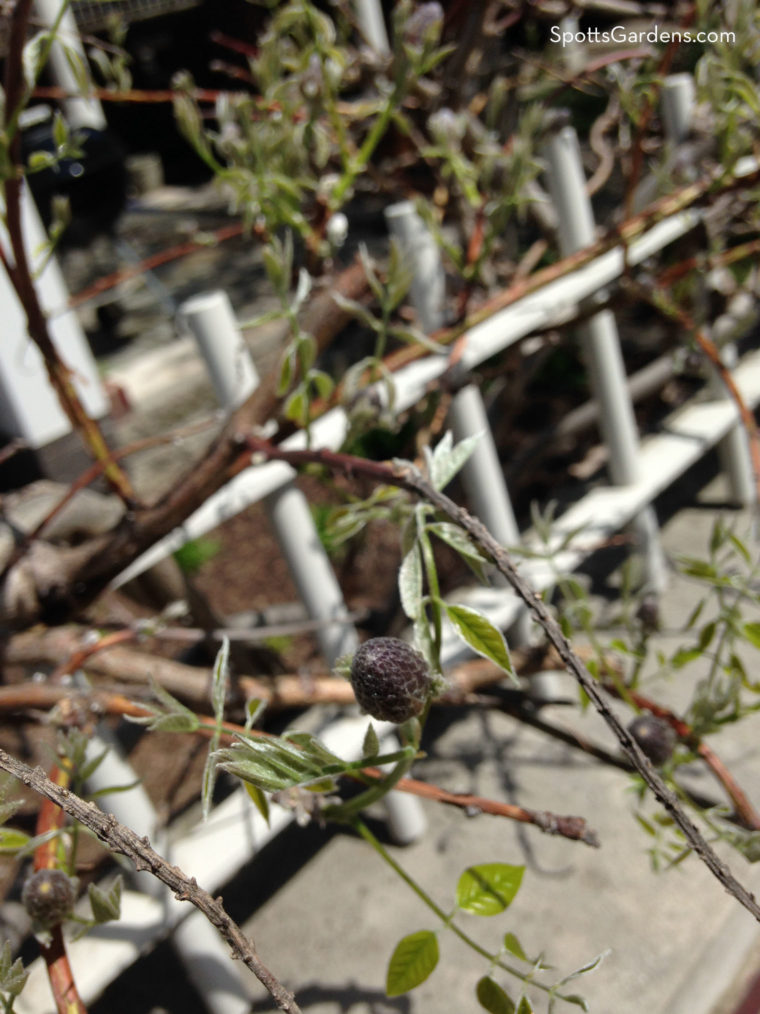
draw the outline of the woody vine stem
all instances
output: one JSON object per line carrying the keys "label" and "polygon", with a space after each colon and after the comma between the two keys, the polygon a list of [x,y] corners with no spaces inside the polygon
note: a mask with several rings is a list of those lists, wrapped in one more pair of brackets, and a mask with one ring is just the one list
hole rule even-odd
{"label": "woody vine stem", "polygon": [[667,786],[634,739],[609,706],[598,684],[574,650],[539,594],[519,574],[508,552],[494,537],[482,523],[440,491],[410,462],[379,463],[322,449],[289,451],[259,438],[249,436],[246,441],[255,456],[285,461],[296,467],[315,463],[348,476],[367,475],[376,481],[400,487],[427,501],[465,531],[476,545],[488,555],[541,627],[562,660],[568,672],[573,676],[620,743],[637,771],[682,832],[688,844],[723,886],[760,922],[760,907],[755,898],[734,876],[683,810],[674,794]]}
{"label": "woody vine stem", "polygon": [[243,961],[270,993],[278,1008],[288,1014],[302,1014],[294,997],[279,981],[261,960],[253,943],[226,911],[220,897],[214,898],[177,867],[170,864],[152,848],[147,837],[142,837],[121,823],[111,814],[106,814],[93,803],[86,802],[74,793],[48,778],[41,768],[32,768],[0,749],[0,768],[57,805],[67,814],[91,830],[112,851],[129,859],[137,870],[149,871],[171,889],[177,899],[188,901],[201,911],[230,946],[234,955]]}

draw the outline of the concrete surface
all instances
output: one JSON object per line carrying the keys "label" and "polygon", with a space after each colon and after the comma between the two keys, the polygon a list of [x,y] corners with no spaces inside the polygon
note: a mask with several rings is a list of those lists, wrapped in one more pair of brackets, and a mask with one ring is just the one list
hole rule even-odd
{"label": "concrete surface", "polygon": [[[457,791],[465,791],[559,813],[583,815],[598,832],[603,846],[599,850],[543,834],[534,828],[483,815],[473,818],[441,805],[425,804],[430,827],[424,839],[407,848],[390,850],[446,911],[452,903],[458,877],[469,864],[495,861],[527,865],[523,886],[508,912],[488,919],[461,914],[456,920],[487,948],[498,950],[505,931],[515,932],[529,956],[543,953],[556,970],[543,981],[555,981],[604,951],[610,953],[600,968],[570,984],[600,1014],[730,1014],[748,976],[760,966],[760,931],[753,920],[694,857],[664,873],[653,874],[647,852],[650,842],[635,820],[632,778],[497,712],[464,712],[434,719],[428,758],[417,765],[414,775]],[[340,833],[244,924],[273,970],[294,991],[308,1014],[425,1014],[479,1010],[473,987],[489,965],[446,931],[440,933],[441,962],[427,981],[407,996],[390,1000],[383,995],[387,960],[400,937],[420,929],[437,929],[436,919],[365,843]],[[702,554],[717,512],[709,506],[722,498],[722,480],[716,480],[663,528],[666,552]],[[756,806],[760,806],[760,717],[751,717],[712,740]],[[676,577],[663,602],[664,632],[658,641],[666,651],[686,641],[676,630],[698,599],[699,587]],[[552,705],[541,714],[615,750],[610,734],[594,713]],[[700,674],[687,667],[674,678],[647,683],[647,692],[659,700],[681,703]],[[721,848],[735,874],[752,889],[760,889],[760,872],[737,854]],[[691,784],[718,800],[719,789],[705,772],[695,774]],[[499,972],[497,978],[516,1000],[520,985]],[[749,521],[747,512],[731,511],[726,515],[746,531]],[[253,1005],[257,1013],[274,1009],[264,996]],[[547,1000],[533,990],[536,1011],[547,1010]],[[297,847],[289,837],[281,847]],[[579,1009],[557,1003],[557,1010]]]}

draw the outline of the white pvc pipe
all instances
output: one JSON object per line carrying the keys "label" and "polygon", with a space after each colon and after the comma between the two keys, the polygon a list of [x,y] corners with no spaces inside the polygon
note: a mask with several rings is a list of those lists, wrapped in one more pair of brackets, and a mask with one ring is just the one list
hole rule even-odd
{"label": "white pvc pipe", "polygon": [[[612,482],[618,486],[636,483],[640,477],[638,432],[628,389],[615,319],[610,311],[604,310],[592,316],[579,330],[594,396],[599,401],[600,427],[609,452],[609,471]],[[586,189],[579,144],[575,130],[569,126],[558,131],[546,146],[549,186],[558,215],[559,225],[558,235],[561,253],[566,256],[592,244],[596,237],[592,207]],[[651,538],[657,524],[653,508],[647,507],[645,516],[635,521],[633,526],[646,563],[648,583],[654,589],[662,589],[666,583],[667,567],[658,543]]]}
{"label": "white pvc pipe", "polygon": [[692,75],[687,72],[667,76],[663,84],[661,99],[664,131],[666,139],[674,144],[678,144],[685,140],[690,132],[695,101],[695,84]]}
{"label": "white pvc pipe", "polygon": [[[81,81],[72,69],[70,59],[80,63],[83,75],[89,80],[89,68],[74,16],[69,7],[61,17],[57,40],[52,46],[49,59],[49,69],[54,82],[72,96],[63,100],[62,104],[68,124],[73,128],[87,128],[105,131],[107,124],[100,100],[82,95]],[[38,17],[46,25],[51,26],[56,22],[63,0],[35,0],[35,6]]]}
{"label": "white pvc pipe", "polygon": [[[2,320],[0,331],[0,427],[9,435],[20,437],[32,448],[39,448],[71,432],[71,425],[50,383],[42,355],[28,336],[25,313],[5,271],[0,271],[0,313]],[[92,352],[75,312],[67,310],[49,323],[52,339],[61,358],[71,372],[79,396],[89,416],[100,419],[108,413],[109,405]],[[38,296],[45,312],[68,303],[69,295],[57,260],[54,255],[45,261],[48,239],[33,200],[25,183],[21,196],[22,228],[24,243],[34,276]],[[0,241],[7,252],[10,246],[6,230],[0,220]],[[4,217],[4,207],[0,201],[0,216]]]}
{"label": "white pvc pipe", "polygon": [[506,547],[517,545],[520,540],[520,534],[504,480],[504,476],[480,389],[473,384],[469,384],[458,392],[453,401],[450,414],[454,438],[458,441],[480,433],[480,438],[473,452],[463,468],[463,476],[473,510],[499,542]]}
{"label": "white pvc pipe", "polygon": [[[355,652],[359,643],[355,629],[346,619],[348,612],[342,592],[319,536],[307,500],[291,478],[265,497],[264,503],[297,590],[310,618],[323,621],[316,634],[320,649],[328,665],[333,666],[341,656]],[[248,349],[239,333],[228,298],[222,291],[197,296],[185,302],[181,309],[181,318],[193,332],[211,374],[218,400],[225,408],[234,408],[255,389],[259,380]],[[384,800],[391,832],[400,844],[416,840],[424,828],[424,818],[418,801],[405,798],[399,793],[390,793]]]}
{"label": "white pvc pipe", "polygon": [[199,294],[188,299],[181,305],[178,316],[180,324],[188,329],[197,341],[202,356],[207,366],[218,401],[226,409],[235,409],[258,387],[259,378],[249,350],[240,332],[227,294],[222,290]]}
{"label": "white pvc pipe", "polygon": [[[462,480],[474,511],[502,544],[510,546],[519,543],[520,535],[481,393],[474,384],[469,384],[454,396],[449,414],[453,435],[457,441],[476,435],[480,437],[475,450],[463,467]],[[411,299],[424,330],[429,333],[444,325],[445,275],[439,248],[434,238],[410,200],[391,205],[385,213],[389,229],[413,262],[414,275],[410,289]],[[528,624],[524,623],[512,633],[513,643],[524,643],[528,634]],[[497,583],[505,583],[499,574]]]}
{"label": "white pvc pipe", "polygon": [[[579,330],[594,394],[600,404],[600,423],[610,454],[610,471],[613,482],[625,485],[636,481],[638,473],[638,434],[626,383],[626,377],[614,317],[608,310],[595,315]],[[567,256],[594,243],[596,236],[591,204],[586,192],[580,150],[576,133],[572,127],[566,127],[557,132],[547,146],[549,186],[559,218],[559,242],[562,255]]]}
{"label": "white pvc pipe", "polygon": [[392,236],[397,239],[405,253],[413,263],[414,273],[410,289],[410,297],[424,331],[429,334],[441,327],[444,320],[445,296],[445,275],[438,246],[411,201],[402,201],[388,207],[385,211],[385,219]]}
{"label": "white pvc pipe", "polygon": [[[726,476],[732,498],[737,503],[747,507],[757,500],[757,491],[753,472],[748,435],[740,420],[719,443],[718,450],[722,470]],[[668,76],[663,83],[662,98],[662,114],[666,141],[675,146],[687,138],[691,128],[696,97],[694,79],[688,72]],[[722,346],[721,355],[724,362],[730,369],[736,364],[737,354],[734,344]],[[732,400],[716,370],[712,373],[711,386],[716,395]]]}
{"label": "white pvc pipe", "polygon": [[277,532],[279,543],[298,592],[311,618],[323,621],[324,625],[317,630],[317,639],[326,661],[331,667],[343,655],[354,651],[358,646],[358,639],[352,626],[345,622],[347,610],[340,587],[317,532],[307,500],[292,480],[265,498],[266,509]]}
{"label": "white pvc pipe", "polygon": [[355,8],[356,18],[363,36],[369,45],[380,54],[390,54],[390,47],[387,32],[380,0],[355,0]]}
{"label": "white pvc pipe", "polygon": [[[172,942],[190,979],[202,997],[210,1014],[247,1014],[252,1001],[241,980],[230,968],[228,947],[203,914],[194,910],[176,925],[172,937]],[[158,816],[141,782],[126,791],[105,793],[98,798],[101,808],[140,835],[147,835],[154,847],[161,853],[167,853],[167,835],[161,830]],[[89,791],[101,791],[136,782],[136,775],[115,737],[104,729],[95,731],[88,744],[87,755],[90,760],[107,750],[105,756],[88,781]],[[175,901],[163,883],[147,872],[133,873],[133,879],[142,892],[161,901],[168,907],[181,904]]]}

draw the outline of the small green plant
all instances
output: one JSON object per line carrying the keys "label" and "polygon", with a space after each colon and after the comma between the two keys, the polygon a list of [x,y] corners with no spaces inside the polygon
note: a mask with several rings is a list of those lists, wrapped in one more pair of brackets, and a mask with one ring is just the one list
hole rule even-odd
{"label": "small green plant", "polygon": [[194,575],[202,568],[204,564],[216,557],[222,549],[222,542],[218,539],[207,537],[201,537],[187,542],[173,553],[173,557],[183,572],[188,575]]}
{"label": "small green plant", "polygon": [[14,1003],[23,990],[28,978],[28,973],[25,969],[20,958],[13,960],[10,942],[5,940],[0,949],[0,1002],[2,1006],[3,1014],[14,1014]]}

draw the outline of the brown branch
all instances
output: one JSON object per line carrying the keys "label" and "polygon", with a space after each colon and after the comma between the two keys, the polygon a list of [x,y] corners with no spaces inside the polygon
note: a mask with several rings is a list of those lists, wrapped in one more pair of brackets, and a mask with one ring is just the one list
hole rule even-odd
{"label": "brown branch", "polygon": [[644,286],[630,281],[629,286],[633,291],[667,318],[676,322],[690,334],[704,355],[714,368],[735,404],[747,435],[756,490],[756,498],[760,503],[760,431],[752,411],[741,394],[730,370],[725,364],[715,343],[710,339],[705,330],[696,324],[689,314],[678,305],[661,289],[651,294]]}
{"label": "brown branch", "polygon": [[199,886],[196,881],[168,862],[152,848],[147,837],[141,837],[120,822],[111,814],[105,814],[93,803],[87,803],[67,788],[56,784],[39,768],[31,768],[0,749],[0,767],[39,794],[51,801],[71,817],[90,829],[112,852],[125,856],[138,871],[148,871],[171,889],[177,899],[188,901],[201,911],[230,946],[235,956],[242,960],[269,992],[278,1008],[291,1014],[300,1014],[300,1009],[292,995],[262,962],[252,941],[248,939],[224,909],[221,898],[214,898]]}
{"label": "brown branch", "polygon": [[[600,843],[596,832],[590,828],[583,817],[557,815],[548,811],[535,811],[516,805],[501,802],[466,793],[454,793],[433,784],[410,778],[402,778],[394,785],[395,789],[437,802],[462,808],[472,813],[481,812],[533,825],[546,833],[580,841],[593,847],[599,847]],[[379,780],[384,777],[380,769],[363,769],[362,773]]]}
{"label": "brown branch", "polygon": [[633,737],[610,707],[601,688],[572,647],[540,596],[517,571],[509,553],[491,534],[482,523],[437,489],[411,464],[386,465],[328,451],[286,451],[256,440],[256,448],[262,456],[275,460],[284,460],[291,464],[320,462],[325,466],[349,476],[363,475],[407,490],[429,503],[465,531],[473,541],[491,560],[529,610],[533,620],[539,624],[562,660],[564,667],[575,679],[615,736],[637,771],[681,831],[690,847],[725,888],[760,922],[760,907],[754,897],[733,875],[682,808],[677,798],[644,754]]}
{"label": "brown branch", "polygon": [[[162,265],[181,258],[208,246],[208,242],[189,240],[157,252],[135,264],[123,267],[99,279],[85,289],[70,297],[68,304],[69,309],[78,307],[106,291],[133,277],[141,275]],[[219,243],[240,236],[244,231],[243,223],[234,223],[219,228],[210,234],[214,242]]]}
{"label": "brown branch", "polygon": [[[403,777],[394,786],[397,790],[473,812],[479,812],[534,825],[545,833],[557,835],[598,847],[599,841],[596,832],[590,828],[584,818],[554,814],[549,811],[537,811],[471,794],[450,792],[433,784]],[[46,709],[66,702],[66,712],[75,712],[81,720],[84,705],[91,711],[137,718],[152,717],[152,712],[120,695],[103,691],[74,691],[58,686],[25,684],[18,687],[0,687],[0,712],[9,710]],[[241,735],[267,736],[271,734],[256,730],[247,730],[231,722],[224,722],[222,726],[222,739],[226,741]],[[341,684],[344,689],[339,703],[356,704],[348,681],[341,679],[323,681],[332,684]],[[205,724],[196,733],[210,738],[215,732],[215,719],[199,714],[198,719]],[[346,777],[362,780],[366,777],[377,779],[384,777],[378,768],[364,768],[360,772],[350,773]],[[498,678],[503,678],[503,672],[497,670]]]}
{"label": "brown branch", "polygon": [[[12,12],[8,54],[5,71],[5,129],[12,132],[8,152],[11,168],[4,180],[5,222],[14,261],[12,268],[7,273],[25,314],[28,334],[41,353],[50,382],[71,425],[80,435],[86,447],[96,460],[108,456],[108,447],[98,423],[89,416],[76,390],[72,372],[59,355],[51,336],[29,263],[25,246],[21,212],[23,166],[17,118],[19,110],[24,101],[23,53],[32,0],[18,0]],[[106,477],[113,489],[129,504],[134,503],[134,494],[128,478],[119,466],[112,463],[105,470]]]}
{"label": "brown branch", "polygon": [[[88,672],[106,677],[116,682],[147,686],[149,676],[165,689],[197,709],[208,703],[212,669],[191,666],[125,646],[123,642],[134,639],[136,635],[131,629],[117,631],[92,641],[92,630],[76,625],[64,625],[44,630],[34,629],[12,636],[6,645],[4,659],[6,665],[55,665],[57,676],[85,665]],[[236,678],[236,685],[245,697],[262,700],[271,709],[301,708],[319,704],[355,704],[350,684],[345,679],[324,674],[307,677],[300,675],[282,674],[271,678],[243,674]],[[469,695],[502,679],[505,675],[489,661],[478,659],[457,666],[447,674],[448,688],[440,704],[457,705],[466,702]],[[25,683],[0,688],[0,712],[48,706],[69,693],[66,688],[40,684]],[[550,647],[514,648],[512,655],[516,671],[522,675],[559,667],[562,661]],[[49,693],[48,704],[43,704],[42,692]]]}
{"label": "brown branch", "polygon": [[[53,613],[57,621],[92,601],[115,576],[146,549],[178,526],[241,469],[239,434],[276,416],[281,400],[276,392],[279,370],[275,367],[241,407],[234,412],[200,460],[154,505],[137,507],[128,513],[112,532],[90,539],[76,547],[47,547],[37,558],[31,553],[15,567],[22,570],[14,584],[14,568],[7,572],[4,590],[0,588],[0,615],[12,626],[24,626]],[[358,259],[332,280],[330,288],[318,293],[305,310],[303,328],[312,334],[320,352],[350,320],[352,315],[338,307],[331,295],[336,290],[353,299],[360,299],[366,291],[367,285],[363,266]],[[28,585],[31,596],[8,599],[19,582]]]}

